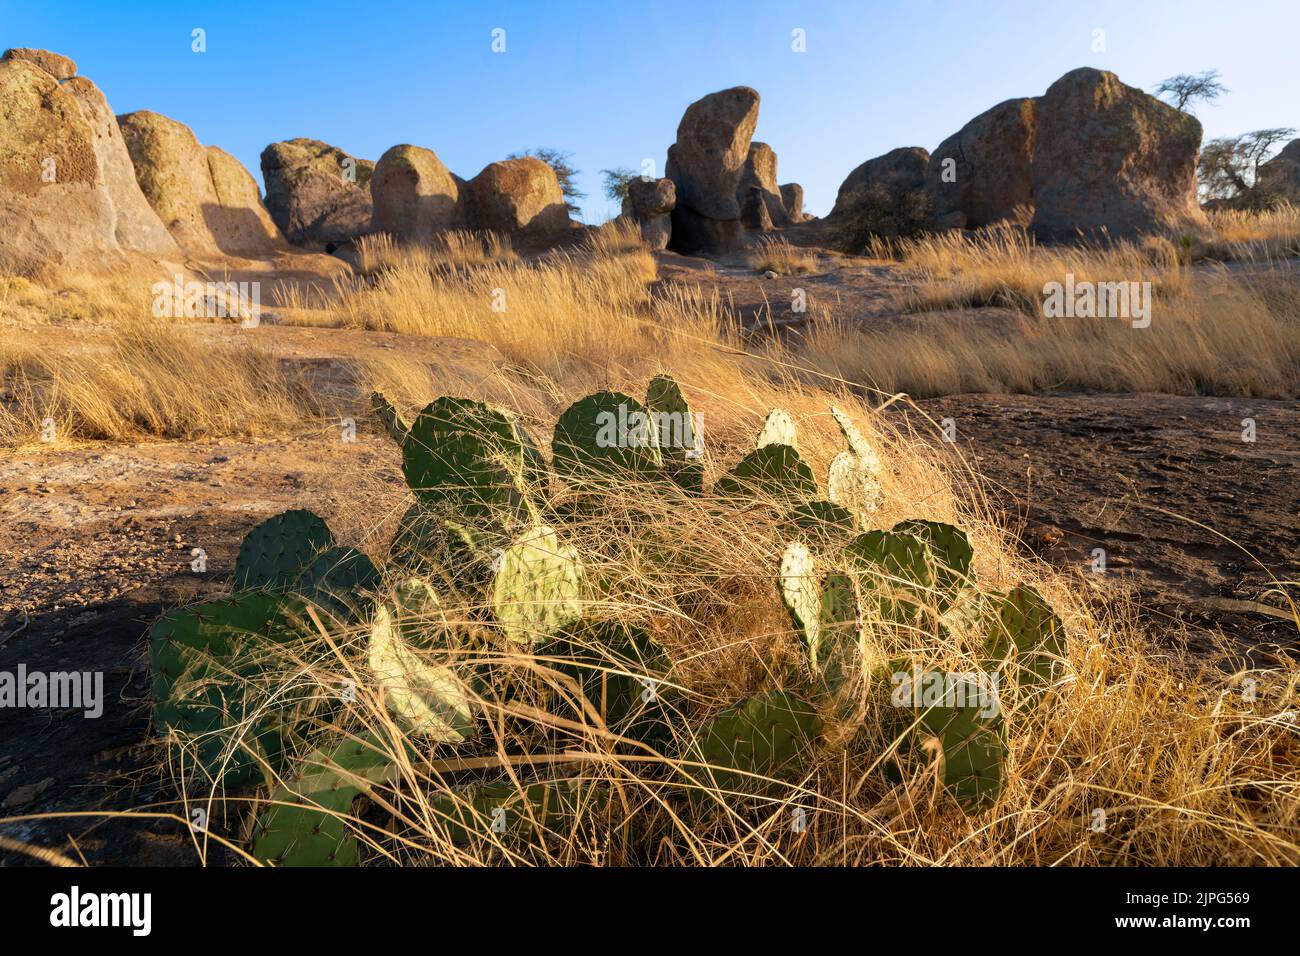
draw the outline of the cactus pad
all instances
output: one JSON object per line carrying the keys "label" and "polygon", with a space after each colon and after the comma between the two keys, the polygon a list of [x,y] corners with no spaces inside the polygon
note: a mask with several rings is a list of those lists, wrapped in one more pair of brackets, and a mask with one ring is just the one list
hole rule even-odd
{"label": "cactus pad", "polygon": [[539,637],[548,637],[581,617],[582,607],[580,597],[581,561],[575,549],[561,545],[555,532],[547,526],[535,525],[527,530],[516,542],[502,552],[493,584],[493,609],[507,636],[516,643],[529,644]]}
{"label": "cactus pad", "polygon": [[430,663],[404,639],[400,631],[401,605],[394,603],[381,605],[377,610],[371,628],[368,658],[371,671],[383,691],[386,704],[407,733],[444,743],[460,743],[471,735],[475,721],[466,688],[449,667]]}
{"label": "cactus pad", "polygon": [[646,407],[651,419],[666,474],[683,489],[692,492],[702,492],[704,483],[703,452],[703,439],[691,410],[675,380],[665,374],[652,378],[647,390]]}
{"label": "cactus pad", "polygon": [[319,552],[334,546],[334,537],[322,518],[307,510],[290,510],[261,522],[248,532],[241,544],[235,564],[234,585],[235,590],[263,589],[282,592],[293,586],[303,569]]}
{"label": "cactus pad", "polygon": [[820,631],[822,594],[813,558],[807,547],[797,542],[788,545],[781,558],[778,582],[782,598],[793,620],[805,643],[810,664],[814,671],[819,670],[818,654],[821,637]]}
{"label": "cactus pad", "polygon": [[991,627],[988,654],[996,664],[1006,664],[1012,669],[1022,698],[1029,704],[1037,702],[1056,678],[1067,657],[1067,642],[1063,623],[1044,599],[1030,585],[1020,585],[1012,590],[1002,601]]}
{"label": "cactus pad", "polygon": [[380,572],[367,556],[353,548],[338,547],[321,552],[303,571],[295,586],[295,591],[342,621],[367,616],[375,603],[371,593],[380,585]]}
{"label": "cactus pad", "polygon": [[810,754],[813,741],[820,732],[821,722],[811,705],[790,693],[777,692],[749,699],[712,719],[699,731],[692,756],[693,760],[707,766],[698,773],[700,783],[716,788],[722,794],[767,792],[775,780],[789,780],[800,772]]}
{"label": "cactus pad", "polygon": [[793,503],[817,497],[818,491],[812,471],[792,446],[781,444],[768,444],[750,453],[716,483],[714,491],[719,497],[738,498],[771,498]]}
{"label": "cactus pad", "polygon": [[593,394],[576,402],[562,413],[555,426],[552,445],[553,461],[556,472],[565,480],[578,487],[650,480],[662,473],[663,462],[652,420],[644,406],[635,399],[620,392],[606,391]]}
{"label": "cactus pad", "polygon": [[774,408],[767,415],[756,439],[755,445],[756,449],[771,445],[785,445],[798,450],[797,429],[789,413],[782,408]]}
{"label": "cactus pad", "polygon": [[972,562],[973,558],[973,549],[965,532],[950,524],[932,521],[908,520],[895,525],[892,532],[913,535],[923,541],[934,559],[934,571],[933,580],[943,596],[951,598],[952,592],[960,586],[973,582]]}
{"label": "cactus pad", "polygon": [[387,432],[400,447],[405,441],[410,429],[409,423],[404,420],[395,406],[380,391],[373,391],[371,398],[372,410],[383,425]]}

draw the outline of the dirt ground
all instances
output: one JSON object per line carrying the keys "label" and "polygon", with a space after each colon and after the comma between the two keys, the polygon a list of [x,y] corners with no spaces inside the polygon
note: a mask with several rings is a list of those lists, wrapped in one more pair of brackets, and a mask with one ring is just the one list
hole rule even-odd
{"label": "dirt ground", "polygon": [[[91,720],[74,710],[0,708],[0,817],[38,816],[0,827],[0,835],[97,863],[192,864],[199,860],[191,836],[180,820],[116,821],[97,815],[39,819],[40,814],[172,807],[149,738],[148,626],[162,610],[226,591],[238,543],[248,526],[289,507],[309,507],[345,527],[357,494],[356,475],[396,461],[389,440],[363,428],[353,444],[322,428],[274,441],[163,442],[20,449],[0,457],[0,670],[103,671],[104,715]],[[1029,550],[1062,568],[1075,569],[1100,592],[1132,594],[1158,629],[1207,645],[1221,631],[1254,659],[1296,639],[1296,627],[1266,612],[1284,603],[1269,590],[1277,580],[1296,580],[1300,563],[1300,403],[1154,395],[958,395],[890,408],[938,447],[960,455],[984,477],[984,489]],[[764,280],[741,261],[714,264],[667,255],[661,259],[661,281],[715,281],[753,317],[801,284],[865,324],[888,320],[896,278],[885,265],[828,259],[825,274]],[[445,362],[458,345],[409,342],[381,333],[268,326],[261,331],[288,360],[329,365],[374,348],[435,348]],[[0,865],[29,864],[32,858],[0,848]],[[379,554],[383,543],[377,537],[348,542]],[[1096,548],[1105,550],[1106,572],[1091,571]],[[951,419],[952,442],[928,419]],[[1243,419],[1255,420],[1255,441],[1243,441]],[[77,337],[86,330],[66,329],[46,334]]]}

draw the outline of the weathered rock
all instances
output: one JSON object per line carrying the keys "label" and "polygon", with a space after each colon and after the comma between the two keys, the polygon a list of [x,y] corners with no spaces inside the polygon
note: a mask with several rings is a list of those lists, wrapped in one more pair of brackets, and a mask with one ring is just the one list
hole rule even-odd
{"label": "weathered rock", "polygon": [[102,266],[121,254],[115,235],[113,205],[99,169],[94,134],[75,98],[49,73],[24,58],[9,57],[0,62],[0,204],[0,272],[30,273],[46,265],[82,267]]}
{"label": "weathered rock", "polygon": [[1300,139],[1294,139],[1273,158],[1259,167],[1258,180],[1254,189],[1263,204],[1270,204],[1282,201],[1300,205]]}
{"label": "weathered rock", "polygon": [[788,183],[780,186],[780,194],[785,211],[791,222],[797,223],[804,221],[803,202],[803,187],[797,183]]}
{"label": "weathered rock", "polygon": [[1032,158],[1032,180],[1035,211],[1031,227],[1040,238],[1061,239],[1105,230],[1113,239],[1157,231],[1196,229],[1206,223],[1196,200],[1195,168],[1201,137],[1200,121],[1135,88],[1124,85],[1114,74],[1088,67],[1071,71],[1053,83],[1037,104],[1037,119]]}
{"label": "weathered rock", "polygon": [[765,193],[759,186],[755,185],[750,187],[741,204],[740,211],[740,218],[743,228],[750,231],[771,231],[774,227],[769,211]]}
{"label": "weathered rock", "polygon": [[756,91],[747,87],[735,87],[708,95],[688,107],[678,127],[676,142],[669,148],[666,175],[675,182],[677,203],[673,213],[673,247],[680,252],[728,252],[736,246],[740,233],[740,205],[737,199],[737,191],[757,121],[760,97]]}
{"label": "weathered rock", "polygon": [[63,84],[63,88],[74,96],[91,130],[100,179],[108,193],[114,215],[114,236],[124,250],[153,254],[177,255],[181,251],[142,193],[136,178],[134,168],[115,116],[101,91],[86,77],[74,77]]}
{"label": "weathered rock", "polygon": [[904,147],[866,161],[853,170],[840,186],[834,206],[828,218],[837,219],[861,215],[868,204],[873,204],[882,193],[895,198],[905,196],[924,187],[929,161],[929,153],[921,147]]}
{"label": "weathered rock", "polygon": [[975,228],[1015,217],[1017,207],[1033,208],[1031,165],[1035,132],[1036,100],[1032,98],[1006,100],[972,119],[958,132],[941,143],[930,157],[926,185],[935,222],[941,228]]}
{"label": "weathered rock", "polygon": [[409,241],[427,242],[436,232],[464,226],[463,189],[466,184],[451,173],[432,150],[403,143],[386,151],[375,166],[370,182],[373,205],[372,229],[376,232],[384,232]]}
{"label": "weathered rock", "polygon": [[623,202],[622,213],[639,224],[642,238],[652,250],[666,249],[671,237],[671,213],[676,204],[676,192],[674,182],[669,178],[654,179],[637,177],[629,184],[628,193]]}
{"label": "weathered rock", "polygon": [[743,208],[749,197],[750,190],[756,188],[760,191],[771,225],[787,226],[791,220],[782,198],[780,187],[777,182],[777,157],[773,149],[765,143],[754,142],[750,145],[737,190],[737,200]]}
{"label": "weathered rock", "polygon": [[276,224],[290,242],[307,245],[345,242],[370,230],[373,214],[370,180],[376,165],[370,161],[357,159],[337,148],[314,139],[298,138],[268,145],[261,155],[261,166],[266,187],[266,207]]}
{"label": "weathered rock", "polygon": [[70,58],[45,50],[26,48],[10,48],[0,57],[0,61],[23,60],[32,63],[57,80],[68,80],[76,75],[76,64]]}
{"label": "weathered rock", "polygon": [[218,203],[217,208],[206,211],[207,224],[219,249],[228,254],[247,256],[265,255],[286,249],[287,244],[262,202],[256,180],[237,159],[218,147],[210,146],[206,148],[208,166]]}
{"label": "weathered rock", "polygon": [[570,228],[568,209],[555,172],[548,164],[534,157],[519,157],[489,164],[467,184],[469,217],[476,228],[547,241],[562,237]]}

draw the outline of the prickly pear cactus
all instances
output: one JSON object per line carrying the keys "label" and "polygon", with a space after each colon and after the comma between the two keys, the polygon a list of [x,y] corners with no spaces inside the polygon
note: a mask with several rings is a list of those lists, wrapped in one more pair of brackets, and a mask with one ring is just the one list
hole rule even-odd
{"label": "prickly pear cactus", "polygon": [[1032,706],[1037,703],[1056,679],[1068,658],[1066,632],[1060,619],[1036,590],[1028,585],[1020,585],[1007,594],[1000,603],[990,628],[988,655],[995,664],[1002,667],[1016,681],[1022,705]]}
{"label": "prickly pear cactus", "polygon": [[410,430],[410,425],[403,418],[395,406],[379,391],[373,391],[371,398],[372,409],[390,436],[400,446],[404,443]]}
{"label": "prickly pear cactus", "polygon": [[308,510],[291,510],[264,520],[249,531],[241,544],[235,563],[234,586],[236,590],[262,589],[282,592],[293,586],[304,568],[320,552],[334,546],[334,538],[324,520]]}
{"label": "prickly pear cactus", "polygon": [[828,472],[828,496],[830,500],[849,509],[854,515],[859,527],[865,527],[883,501],[883,490],[881,482],[883,468],[880,458],[849,416],[840,409],[832,407],[831,411],[850,447],[850,451],[838,453],[832,461]]}
{"label": "prickly pear cactus", "polygon": [[294,590],[341,621],[367,617],[374,604],[373,592],[379,587],[381,578],[379,571],[367,556],[354,548],[339,547],[320,552],[304,570],[295,585]]}
{"label": "prickly pear cactus", "polygon": [[474,715],[467,689],[450,667],[429,661],[403,637],[402,626],[403,616],[419,617],[425,615],[431,600],[436,608],[436,597],[427,583],[417,579],[398,586],[396,600],[378,607],[371,627],[368,660],[371,672],[382,691],[388,709],[407,733],[441,743],[460,744],[473,733]]}
{"label": "prickly pear cactus", "polygon": [[856,583],[851,575],[834,571],[823,576],[821,583],[819,615],[819,629],[820,637],[818,658],[813,667],[820,667],[827,684],[834,688],[842,686],[855,662],[861,660],[861,612]]}
{"label": "prickly pear cactus", "polygon": [[915,535],[890,531],[871,531],[859,535],[845,548],[845,555],[858,580],[864,599],[870,599],[881,616],[896,623],[911,623],[921,609],[932,606],[936,599],[933,587],[933,563],[923,541]]}
{"label": "prickly pear cactus", "polygon": [[465,846],[477,841],[515,846],[524,841],[535,841],[544,836],[567,841],[584,820],[603,814],[608,804],[608,793],[603,789],[579,780],[562,780],[551,782],[539,782],[520,787],[511,782],[489,783],[447,792],[429,801],[432,818],[454,845]]}
{"label": "prickly pear cactus", "polygon": [[779,408],[773,408],[765,419],[756,440],[755,449],[771,445],[784,445],[798,450],[797,430],[792,418],[786,410]]}
{"label": "prickly pear cactus", "polygon": [[716,496],[739,499],[768,498],[793,504],[817,497],[818,489],[812,471],[792,446],[781,444],[767,444],[746,455],[731,471],[716,482],[714,490]]}
{"label": "prickly pear cactus", "polygon": [[812,500],[791,507],[778,533],[784,538],[797,540],[805,545],[816,555],[838,555],[856,533],[854,516],[845,508],[830,501]]}
{"label": "prickly pear cactus", "polygon": [[653,422],[645,407],[635,399],[620,392],[606,391],[588,396],[576,402],[562,413],[555,426],[552,444],[552,454],[555,471],[568,483],[578,488],[599,487],[615,487],[623,483],[651,480],[663,474],[663,460]]}
{"label": "prickly pear cactus", "polygon": [[731,794],[754,794],[766,792],[778,781],[791,779],[799,773],[809,758],[813,742],[821,730],[821,722],[812,706],[797,696],[784,692],[776,692],[749,699],[712,719],[698,733],[690,759],[705,766],[694,773],[698,785],[717,790],[722,797]]}
{"label": "prickly pear cactus", "polygon": [[174,730],[195,739],[192,751],[209,780],[236,787],[262,779],[261,760],[277,765],[283,748],[283,732],[311,707],[302,701],[275,708],[258,705],[264,695],[255,682],[267,660],[268,644],[292,641],[300,633],[297,616],[302,607],[297,601],[265,592],[251,592],[233,598],[172,610],[156,621],[149,634],[156,731],[163,736]]}
{"label": "prickly pear cactus", "polygon": [[651,418],[657,444],[662,456],[665,474],[684,490],[697,493],[702,492],[704,487],[703,434],[677,383],[668,375],[658,375],[649,382],[645,406]]}
{"label": "prickly pear cactus", "polygon": [[923,541],[934,560],[933,581],[943,596],[949,599],[958,587],[973,583],[974,575],[972,569],[973,549],[965,532],[950,524],[940,522],[917,520],[908,520],[894,526],[893,532],[913,535]]}
{"label": "prickly pear cactus", "polygon": [[924,671],[904,660],[893,661],[872,679],[878,686],[893,685],[890,701],[894,718],[887,726],[898,744],[892,760],[885,765],[889,776],[896,782],[928,768],[936,769],[939,781],[968,814],[976,813],[993,804],[1001,793],[1007,750],[1006,728],[996,687],[983,687],[968,678],[944,672]]}
{"label": "prickly pear cactus", "polygon": [[471,523],[465,519],[458,521],[417,503],[403,515],[389,548],[388,563],[410,574],[434,579],[440,587],[458,590],[475,590],[489,581],[492,575],[491,563],[509,539],[490,522]]}
{"label": "prickly pear cactus", "polygon": [[[611,732],[628,739],[653,745],[665,742],[670,734],[672,721],[679,711],[680,701],[666,679],[672,666],[664,650],[643,629],[609,621],[582,621],[565,629],[561,640],[547,648],[547,655],[561,658],[556,669],[572,678],[583,694],[583,711],[590,707]],[[584,723],[589,715],[585,713],[580,717]],[[565,715],[578,720],[577,715]]]}
{"label": "prickly pear cactus", "polygon": [[575,549],[561,544],[555,532],[546,525],[535,525],[501,553],[493,584],[493,611],[509,639],[519,644],[529,644],[538,639],[550,637],[581,617],[581,560]]}
{"label": "prickly pear cactus", "polygon": [[820,642],[821,608],[822,595],[819,579],[813,558],[808,548],[798,542],[787,545],[782,555],[778,580],[779,589],[783,600],[806,646],[810,665],[815,672],[819,667],[818,655]]}
{"label": "prickly pear cactus", "polygon": [[271,804],[254,825],[252,855],[265,865],[300,867],[349,867],[358,865],[359,851],[355,831],[346,820],[356,798],[393,775],[395,764],[386,748],[372,736],[362,740],[349,738],[330,747],[316,750],[302,761],[297,777],[275,788],[271,795]]}
{"label": "prickly pear cactus", "polygon": [[534,491],[543,492],[550,478],[534,442],[510,415],[479,402],[461,398],[443,397],[432,402],[420,413],[403,444],[403,469],[408,485],[419,500],[430,507],[449,507],[470,518],[497,520],[509,525],[527,514],[527,496]]}

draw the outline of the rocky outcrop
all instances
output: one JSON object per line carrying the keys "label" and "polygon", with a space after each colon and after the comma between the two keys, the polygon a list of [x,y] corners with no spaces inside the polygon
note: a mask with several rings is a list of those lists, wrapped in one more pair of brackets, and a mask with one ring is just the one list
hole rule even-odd
{"label": "rocky outcrop", "polygon": [[489,164],[466,185],[468,216],[476,228],[534,240],[550,241],[565,235],[570,229],[568,209],[555,172],[548,164],[534,157],[519,157]]}
{"label": "rocky outcrop", "polygon": [[642,237],[651,249],[660,250],[667,248],[671,235],[671,213],[676,204],[676,192],[673,180],[666,178],[654,179],[638,177],[630,182],[627,195],[622,203],[622,214],[636,221],[639,225]]}
{"label": "rocky outcrop", "polygon": [[1033,193],[1031,170],[1035,128],[1036,100],[1031,97],[1005,101],[972,119],[957,133],[942,142],[930,156],[926,185],[932,214],[939,228],[974,228],[1017,217],[1017,208],[1032,209]]}
{"label": "rocky outcrop", "polygon": [[783,206],[787,215],[792,223],[798,223],[804,221],[805,217],[803,210],[803,187],[797,183],[788,183],[780,186],[780,194]]}
{"label": "rocky outcrop", "polygon": [[678,127],[676,142],[669,148],[666,174],[675,184],[677,202],[672,214],[673,227],[672,246],[676,251],[719,253],[731,251],[738,245],[741,230],[740,209],[737,193],[758,116],[760,98],[756,91],[747,87],[736,87],[707,95],[687,108]]}
{"label": "rocky outcrop", "polygon": [[1195,167],[1202,133],[1199,121],[1136,88],[1126,86],[1112,73],[1084,67],[1064,75],[1039,99],[1031,165],[1034,211],[1031,227],[1040,238],[1060,239],[1106,231],[1113,239],[1158,231],[1197,229],[1206,221],[1196,201]]}
{"label": "rocky outcrop", "polygon": [[230,255],[254,257],[282,251],[286,244],[262,204],[254,179],[234,157],[214,147],[205,149],[186,125],[148,110],[119,116],[117,120],[135,169],[136,179],[146,199],[181,248],[193,255]]}
{"label": "rocky outcrop", "polygon": [[853,170],[840,186],[834,206],[828,218],[832,220],[859,217],[870,212],[884,195],[893,198],[906,196],[924,187],[929,160],[929,153],[919,146],[896,149],[863,163]]}
{"label": "rocky outcrop", "polygon": [[0,62],[0,211],[0,272],[28,273],[49,265],[97,270],[117,265],[124,253],[177,254],[179,250],[141,193],[127,151],[104,95],[85,77],[77,77],[71,60],[43,50],[12,50]]}
{"label": "rocky outcrop", "polygon": [[[750,145],[737,190],[737,201],[742,206],[742,219],[747,228],[751,228],[743,211],[745,205],[750,199],[750,190],[757,190],[766,209],[769,226],[787,226],[791,220],[782,198],[781,189],[777,182],[777,157],[773,149],[765,143],[755,142]],[[756,211],[748,219],[761,220]]]}
{"label": "rocky outcrop", "polygon": [[261,167],[266,188],[266,207],[276,225],[291,243],[314,246],[348,241],[370,230],[373,214],[373,204],[370,183],[376,163],[353,157],[341,150],[317,140],[299,138],[268,145],[261,155]]}
{"label": "rocky outcrop", "polygon": [[0,57],[0,61],[21,60],[32,63],[57,80],[62,81],[74,78],[77,70],[75,62],[69,58],[50,51],[26,48],[10,48]]}
{"label": "rocky outcrop", "polygon": [[373,200],[372,229],[409,241],[427,242],[438,231],[465,226],[462,189],[465,184],[451,173],[432,150],[406,144],[391,147],[381,156],[370,179],[370,189]]}

